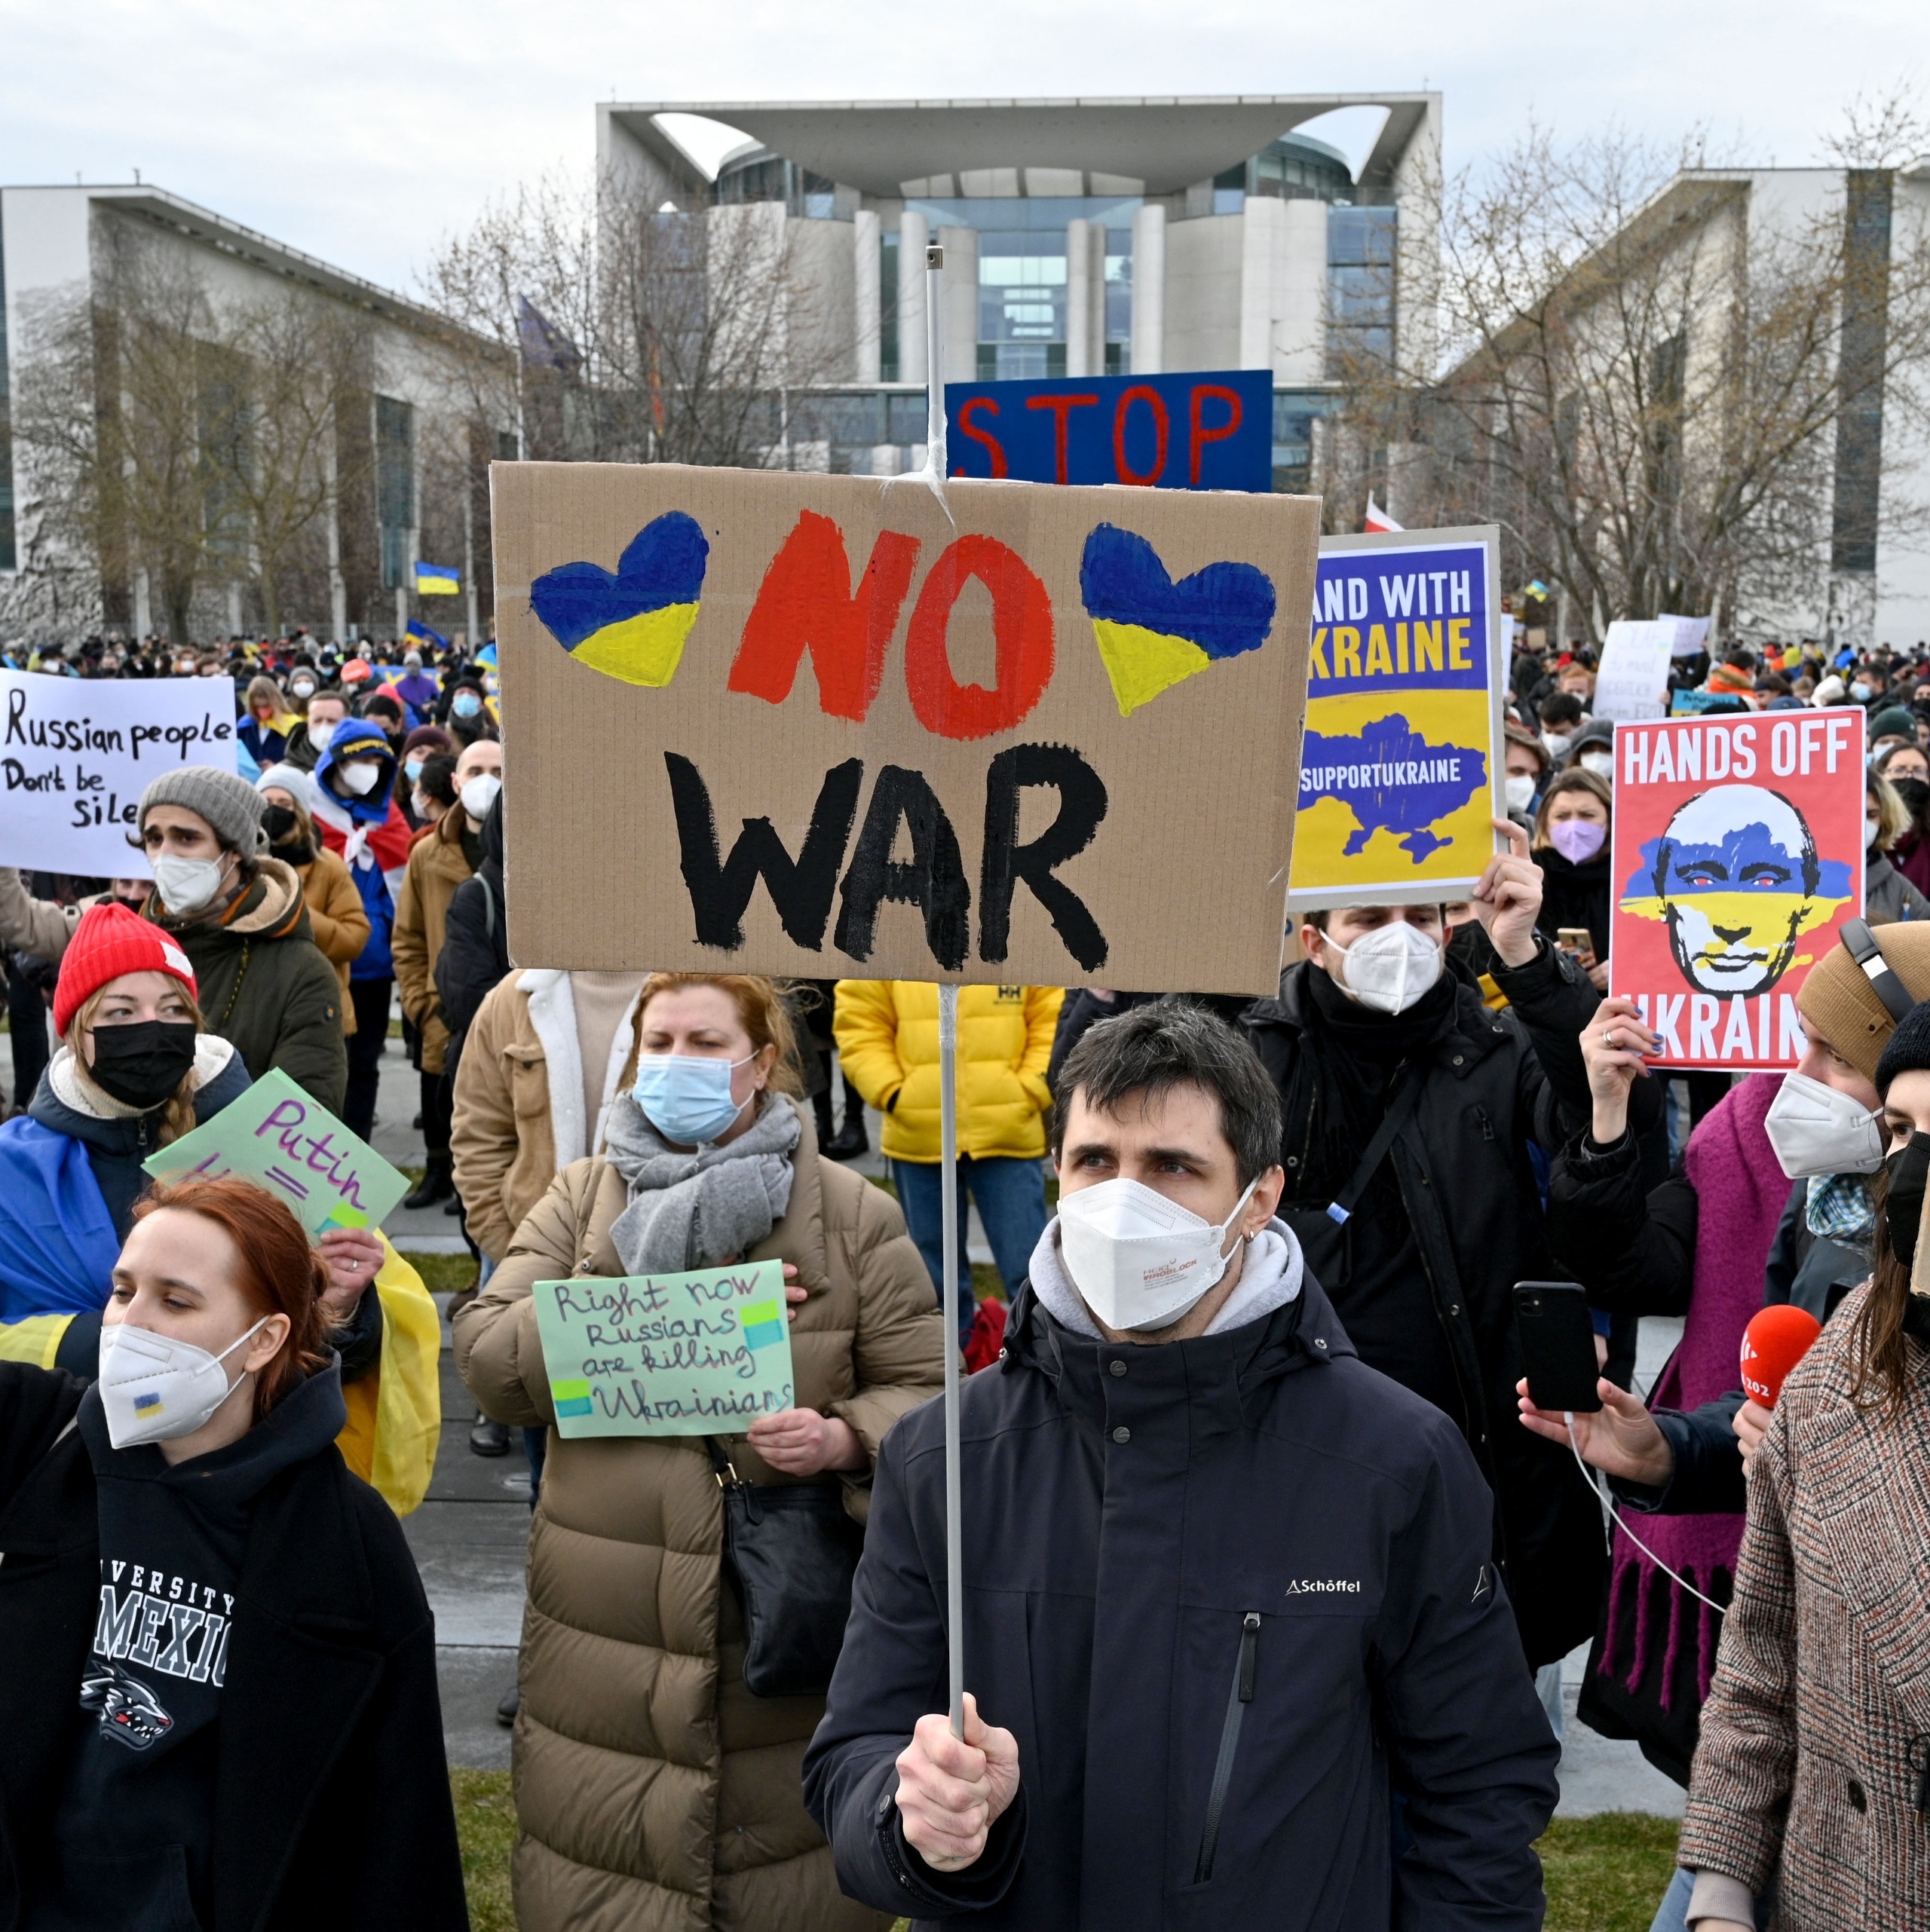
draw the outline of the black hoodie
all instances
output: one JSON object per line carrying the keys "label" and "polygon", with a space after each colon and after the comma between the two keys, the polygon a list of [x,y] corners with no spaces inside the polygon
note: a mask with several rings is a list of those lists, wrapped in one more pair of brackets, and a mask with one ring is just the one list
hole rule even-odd
{"label": "black hoodie", "polygon": [[181,1927],[209,1922],[217,1746],[230,1623],[256,1497],[282,1470],[326,1450],[347,1421],[339,1372],[333,1364],[298,1385],[258,1425],[227,1447],[170,1467],[156,1445],[113,1449],[97,1389],[88,1390],[75,1416],[97,1483],[100,1582],[98,1615],[75,1718],[78,1735],[56,1816],[54,1855],[45,1890],[28,1915],[28,1924]]}

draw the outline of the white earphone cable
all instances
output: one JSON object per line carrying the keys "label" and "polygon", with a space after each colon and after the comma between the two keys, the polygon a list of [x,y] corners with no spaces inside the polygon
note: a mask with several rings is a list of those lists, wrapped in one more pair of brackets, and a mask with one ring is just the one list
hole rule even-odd
{"label": "white earphone cable", "polygon": [[1726,1615],[1726,1608],[1699,1590],[1663,1560],[1631,1530],[1625,1517],[1614,1507],[1604,1478],[1581,1457],[1575,1436],[1573,1412],[1564,1411],[1570,1447],[1578,1468],[1595,1495],[1604,1514],[1604,1533],[1612,1552],[1611,1523],[1618,1526],[1631,1543],[1683,1589],[1720,1615]]}

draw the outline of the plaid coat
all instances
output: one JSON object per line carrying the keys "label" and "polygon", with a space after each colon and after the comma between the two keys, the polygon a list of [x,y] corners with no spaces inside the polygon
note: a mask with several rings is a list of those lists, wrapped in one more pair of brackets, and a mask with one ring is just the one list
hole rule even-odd
{"label": "plaid coat", "polygon": [[1704,1711],[1678,1855],[1683,1866],[1724,1872],[1760,1894],[1779,1871],[1779,1932],[1920,1932],[1930,1916],[1930,1356],[1909,1342],[1912,1389],[1903,1417],[1893,1423],[1852,1402],[1854,1329],[1867,1287],[1853,1291],[1788,1382],[1748,1477],[1748,1519],[1711,1695]]}

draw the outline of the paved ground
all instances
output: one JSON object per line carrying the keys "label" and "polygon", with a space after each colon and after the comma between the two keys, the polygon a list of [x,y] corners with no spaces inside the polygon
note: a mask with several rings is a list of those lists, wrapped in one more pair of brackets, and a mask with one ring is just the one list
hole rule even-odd
{"label": "paved ground", "polygon": [[[520,1624],[528,1512],[527,1471],[519,1444],[509,1457],[488,1461],[470,1453],[467,1441],[473,1410],[446,1350],[442,1373],[444,1422],[442,1447],[428,1497],[405,1526],[437,1619],[439,1666],[450,1762],[458,1765],[498,1768],[509,1763],[509,1732],[496,1722],[495,1707],[513,1682]],[[1584,1647],[1565,1661],[1562,1816],[1621,1809],[1680,1816],[1682,1792],[1647,1765],[1634,1745],[1603,1738],[1573,1718],[1586,1653]],[[421,1137],[409,1126],[417,1099],[415,1079],[393,1041],[384,1071],[375,1137],[377,1147],[397,1163],[416,1167],[423,1161]],[[399,1209],[384,1226],[391,1239],[403,1251],[451,1254],[466,1251],[458,1222],[437,1208],[412,1214]],[[1679,1337],[1680,1322],[1644,1322],[1638,1373],[1646,1387]],[[992,1259],[975,1212],[967,1235],[972,1260]],[[870,1174],[884,1171],[876,1148],[879,1122],[870,1116],[872,1152],[853,1165]]]}

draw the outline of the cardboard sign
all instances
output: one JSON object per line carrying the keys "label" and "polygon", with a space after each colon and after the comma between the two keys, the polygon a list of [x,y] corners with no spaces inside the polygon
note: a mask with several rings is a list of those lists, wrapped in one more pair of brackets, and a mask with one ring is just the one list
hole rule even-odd
{"label": "cardboard sign", "polygon": [[1693,657],[1705,648],[1712,622],[1712,617],[1690,617],[1661,614],[1656,622],[1673,627],[1671,656],[1677,658]]}
{"label": "cardboard sign", "polygon": [[149,1157],[142,1163],[143,1171],[158,1180],[178,1179],[191,1172],[214,1177],[233,1172],[260,1184],[284,1201],[311,1238],[335,1229],[377,1227],[409,1190],[409,1180],[312,1098],[283,1070],[274,1068],[211,1119]]}
{"label": "cardboard sign", "polygon": [[232,773],[237,764],[233,685],[224,678],[84,679],[0,669],[0,864],[96,877],[151,876],[144,856],[127,839],[137,827],[139,798],[155,776],[182,765],[207,765]]}
{"label": "cardboard sign", "polygon": [[1305,730],[1298,775],[1299,820],[1293,852],[1290,903],[1295,914],[1326,907],[1464,900],[1495,850],[1491,819],[1503,811],[1502,701],[1506,675],[1495,589],[1497,531],[1481,528],[1326,537],[1321,544],[1312,632]]}
{"label": "cardboard sign", "polygon": [[1270,491],[1273,482],[1273,378],[1265,369],[1190,374],[947,384],[948,448],[954,476],[1068,484],[1118,484],[1162,488]]}
{"label": "cardboard sign", "polygon": [[1838,942],[1840,925],[1863,908],[1865,807],[1864,713],[1861,706],[1625,724],[1616,729],[1610,987],[1614,994],[1634,1000],[1663,1043],[1656,1064],[1669,1067],[1788,1071],[1806,1050],[1794,996],[1806,969]]}
{"label": "cardboard sign", "polygon": [[1675,619],[1653,622],[1616,621],[1610,624],[1599,663],[1591,715],[1618,722],[1662,717],[1675,638]]}
{"label": "cardboard sign", "polygon": [[781,1263],[767,1261],[673,1275],[538,1281],[532,1290],[559,1433],[567,1438],[739,1434],[755,1419],[795,1406],[787,1309]]}
{"label": "cardboard sign", "polygon": [[948,481],[942,501],[928,482],[686,467],[515,463],[492,470],[510,803],[507,822],[510,948],[522,964],[1267,993],[1276,984],[1293,820],[1319,507],[1313,498]]}

